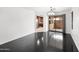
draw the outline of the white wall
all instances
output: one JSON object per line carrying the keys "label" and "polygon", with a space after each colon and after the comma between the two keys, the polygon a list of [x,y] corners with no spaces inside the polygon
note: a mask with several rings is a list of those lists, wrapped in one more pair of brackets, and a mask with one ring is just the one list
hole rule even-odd
{"label": "white wall", "polygon": [[73,24],[71,24],[72,20],[71,22],[72,18],[71,17],[71,12],[67,12],[66,15],[66,33],[69,33],[70,35],[72,27],[71,25]]}
{"label": "white wall", "polygon": [[44,14],[44,32],[47,32],[48,30],[48,18],[47,14]]}
{"label": "white wall", "polygon": [[9,7],[5,8],[0,8],[0,44],[2,44],[9,41],[22,37],[26,35],[28,35],[32,33],[34,33],[35,29],[34,24],[35,17],[35,13],[32,11],[27,10],[23,8],[10,8],[12,7],[8,8]]}
{"label": "white wall", "polygon": [[73,12],[73,29],[71,34],[74,41],[79,51],[79,8],[75,7],[76,8],[72,8]]}

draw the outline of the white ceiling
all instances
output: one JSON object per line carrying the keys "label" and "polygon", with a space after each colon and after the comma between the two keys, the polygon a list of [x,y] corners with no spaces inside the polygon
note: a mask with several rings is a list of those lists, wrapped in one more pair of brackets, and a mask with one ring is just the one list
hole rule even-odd
{"label": "white ceiling", "polygon": [[[48,13],[46,12],[50,11],[50,7],[28,7],[24,8],[27,9],[35,11],[35,12],[40,14],[44,13]],[[53,11],[56,13],[60,12],[67,11],[71,9],[70,7],[56,7]]]}
{"label": "white ceiling", "polygon": [[[46,12],[50,11],[50,7],[26,7],[26,9],[35,10],[33,11],[40,12]],[[54,11],[56,12],[60,12],[65,11],[70,9],[70,7],[56,7]]]}

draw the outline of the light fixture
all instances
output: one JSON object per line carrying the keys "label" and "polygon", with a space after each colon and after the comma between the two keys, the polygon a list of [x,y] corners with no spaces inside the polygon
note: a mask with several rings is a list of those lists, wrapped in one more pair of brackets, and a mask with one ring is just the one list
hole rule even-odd
{"label": "light fixture", "polygon": [[50,11],[48,12],[48,16],[51,16],[56,14],[53,12],[53,8],[51,7],[50,7]]}

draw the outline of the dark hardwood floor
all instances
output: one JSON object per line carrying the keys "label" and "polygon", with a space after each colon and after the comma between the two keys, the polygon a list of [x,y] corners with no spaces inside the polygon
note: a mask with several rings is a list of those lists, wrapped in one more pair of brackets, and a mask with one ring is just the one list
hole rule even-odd
{"label": "dark hardwood floor", "polygon": [[[49,36],[48,32],[40,32],[38,33],[34,33],[23,37],[12,41],[8,42],[4,44],[0,45],[0,52],[78,52],[78,51],[72,38],[70,34],[55,33],[53,33],[50,35]],[[57,36],[55,37],[54,38],[55,35],[54,34],[58,35],[59,38],[57,40]]]}

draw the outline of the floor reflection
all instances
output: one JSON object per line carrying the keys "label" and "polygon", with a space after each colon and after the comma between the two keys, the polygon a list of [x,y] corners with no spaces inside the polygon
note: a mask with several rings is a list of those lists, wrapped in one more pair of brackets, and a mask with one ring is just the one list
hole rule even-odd
{"label": "floor reflection", "polygon": [[[45,38],[45,36],[43,32],[40,32],[36,33],[35,37],[36,35],[35,44],[35,51],[46,51],[50,52],[51,51],[56,52],[57,51],[58,52],[63,51],[63,34],[62,33],[54,32],[49,32],[47,33],[48,35],[47,34],[48,38],[47,36],[48,39]],[[45,45],[46,43],[47,45],[46,49],[45,47]],[[46,41],[47,39],[47,43],[46,42]]]}
{"label": "floor reflection", "polygon": [[36,40],[35,45],[35,51],[43,51],[44,49],[44,41],[43,32],[38,32],[37,34],[36,32],[36,37],[35,42]]}
{"label": "floor reflection", "polygon": [[49,32],[49,36],[48,45],[49,47],[53,48],[53,47],[58,49],[62,51],[63,49],[63,34],[62,33],[54,32]]}
{"label": "floor reflection", "polygon": [[[62,52],[63,50],[63,34],[62,33],[54,32],[40,32],[36,33],[23,37],[16,40],[14,40],[10,42],[6,43],[2,45],[0,45],[0,51],[6,52],[10,51],[8,52]],[[5,49],[6,48],[8,49]]]}

